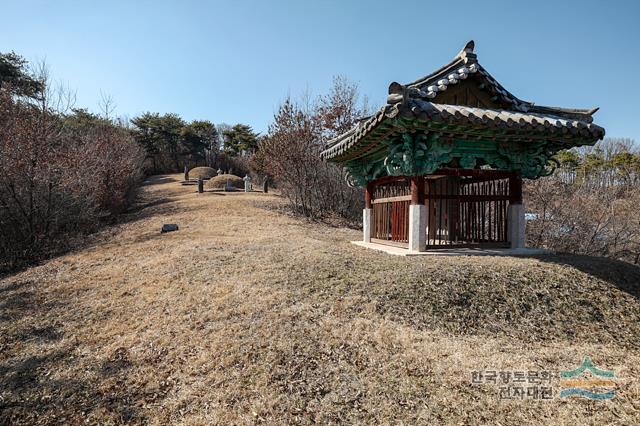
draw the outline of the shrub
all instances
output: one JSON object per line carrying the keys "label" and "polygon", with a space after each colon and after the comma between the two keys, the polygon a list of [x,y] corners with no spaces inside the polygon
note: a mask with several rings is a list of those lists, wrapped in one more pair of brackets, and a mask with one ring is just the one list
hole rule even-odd
{"label": "shrub", "polygon": [[267,134],[261,142],[252,162],[253,166],[260,174],[273,177],[282,193],[288,199],[293,210],[302,215],[313,218],[320,218],[335,215],[345,218],[355,223],[360,220],[363,203],[362,189],[349,187],[345,179],[345,174],[340,166],[320,160],[320,154],[326,141],[350,129],[359,117],[367,114],[366,103],[359,108],[357,86],[338,76],[329,95],[321,97],[311,104],[298,104],[288,99],[281,105]]}
{"label": "shrub", "polygon": [[190,170],[189,171],[189,178],[192,179],[199,179],[197,178],[209,179],[217,175],[217,171],[210,167],[196,167]]}
{"label": "shrub", "polygon": [[0,91],[0,158],[0,233],[0,269],[13,268],[57,253],[65,248],[72,239],[95,230],[104,221],[125,210],[133,199],[141,176],[140,169],[144,156],[142,150],[133,140],[126,129],[83,110],[76,110],[69,114],[63,114],[48,107],[47,92],[38,100],[13,97],[4,87]]}
{"label": "shrub", "polygon": [[244,182],[242,178],[234,175],[226,174],[214,177],[207,182],[205,186],[209,189],[224,189],[229,181],[233,187],[237,189],[244,189]]}
{"label": "shrub", "polygon": [[527,244],[575,253],[610,257],[628,261],[636,264],[640,263],[640,224],[637,218],[637,207],[640,202],[640,153],[631,142],[608,139],[592,148],[570,151],[558,157],[563,167],[551,176],[532,181],[527,181],[524,188],[525,204],[531,217],[527,224]]}

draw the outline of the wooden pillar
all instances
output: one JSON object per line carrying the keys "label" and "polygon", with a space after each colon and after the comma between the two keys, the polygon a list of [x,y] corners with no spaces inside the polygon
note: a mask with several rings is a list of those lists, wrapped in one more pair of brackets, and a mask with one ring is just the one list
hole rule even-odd
{"label": "wooden pillar", "polygon": [[[447,215],[448,219],[447,238],[449,242],[457,241],[457,229],[459,218],[460,202],[458,198],[447,200]],[[447,181],[446,190],[449,195],[458,197],[460,190],[460,177],[454,176],[445,177]]]}
{"label": "wooden pillar", "polygon": [[511,199],[511,203],[516,204],[522,204],[522,179],[520,175],[514,172],[514,175],[509,178],[509,191]]}
{"label": "wooden pillar", "polygon": [[411,200],[412,205],[424,204],[425,197],[424,190],[424,176],[414,176],[410,178]]}
{"label": "wooden pillar", "polygon": [[424,204],[425,197],[424,192],[424,176],[413,176],[410,178],[411,200],[411,204],[409,208],[409,250],[418,252],[426,250],[426,208]]}
{"label": "wooden pillar", "polygon": [[369,208],[368,209],[372,208],[372,200],[373,198],[374,184],[370,182],[365,186],[364,190],[364,194],[365,208]]}
{"label": "wooden pillar", "polygon": [[512,249],[525,248],[525,229],[526,225],[525,218],[525,209],[522,200],[522,177],[518,174],[514,174],[509,180],[510,203],[508,209],[507,228],[509,242]]}

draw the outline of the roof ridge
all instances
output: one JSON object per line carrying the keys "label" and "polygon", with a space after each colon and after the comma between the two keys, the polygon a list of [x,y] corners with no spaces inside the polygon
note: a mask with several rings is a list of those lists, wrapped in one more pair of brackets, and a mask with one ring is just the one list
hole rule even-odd
{"label": "roof ridge", "polygon": [[483,67],[478,63],[477,56],[474,52],[475,46],[475,42],[470,39],[466,44],[451,61],[435,71],[410,83],[403,85],[396,82],[391,83],[389,87],[389,94],[388,103],[396,103],[401,101],[401,94],[405,93],[404,88],[418,89],[418,91],[426,93],[426,97],[433,100],[439,92],[445,91],[450,84],[456,84],[462,80],[466,79],[469,75],[477,73],[483,76],[488,82],[503,99],[505,103],[514,105],[516,109],[525,111],[534,104],[521,100],[507,90]]}
{"label": "roof ridge", "polygon": [[474,52],[475,44],[474,40],[469,40],[466,44],[456,56],[458,58],[459,58],[463,59],[468,57],[471,58],[476,58],[476,56]]}

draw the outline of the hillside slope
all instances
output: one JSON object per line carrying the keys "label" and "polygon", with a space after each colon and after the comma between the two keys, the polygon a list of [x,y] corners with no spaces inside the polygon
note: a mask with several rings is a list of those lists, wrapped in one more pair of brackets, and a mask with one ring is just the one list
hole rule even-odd
{"label": "hillside slope", "polygon": [[[533,258],[477,257],[393,257],[351,245],[348,241],[360,238],[360,232],[309,223],[285,215],[270,207],[281,202],[273,195],[233,193],[195,193],[193,187],[179,186],[179,175],[154,178],[144,189],[144,203],[122,224],[92,240],[86,248],[0,280],[0,423],[163,423],[186,424],[324,423],[521,424],[636,424],[640,418],[640,269],[608,260],[565,255]],[[610,401],[571,399],[548,401],[504,401],[495,385],[471,385],[472,370],[567,370],[576,368],[585,356],[616,374],[617,397]],[[159,234],[162,223],[179,223],[178,232]]]}

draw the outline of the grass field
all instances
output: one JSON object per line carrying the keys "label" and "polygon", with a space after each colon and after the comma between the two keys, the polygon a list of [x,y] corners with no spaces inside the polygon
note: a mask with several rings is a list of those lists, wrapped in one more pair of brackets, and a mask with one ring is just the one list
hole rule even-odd
{"label": "grass field", "polygon": [[[179,186],[180,175],[154,177],[144,188],[142,204],[123,223],[87,241],[85,248],[0,280],[0,424],[64,424],[310,424],[314,423],[405,424],[639,424],[640,416],[640,269],[609,260],[564,255],[534,258],[480,257],[399,258],[353,246],[348,241],[361,238],[358,231],[306,222],[279,212],[280,199],[267,193],[195,193],[194,186]],[[501,400],[496,385],[471,385],[472,370],[572,370],[586,355],[599,367],[616,372],[616,397],[606,402],[574,398],[546,400]],[[180,231],[164,234],[159,232],[163,223],[179,223]]]}

